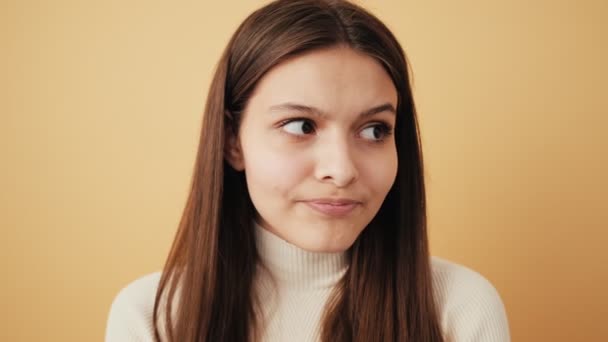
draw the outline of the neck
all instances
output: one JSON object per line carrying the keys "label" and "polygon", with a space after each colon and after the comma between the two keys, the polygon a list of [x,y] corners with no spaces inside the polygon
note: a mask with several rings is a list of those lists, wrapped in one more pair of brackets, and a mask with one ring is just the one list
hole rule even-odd
{"label": "neck", "polygon": [[284,240],[256,223],[254,223],[256,234],[256,243],[261,262],[281,287],[314,289],[327,288],[333,287],[342,277],[346,271],[348,266],[345,252],[335,253],[323,253],[306,251]]}

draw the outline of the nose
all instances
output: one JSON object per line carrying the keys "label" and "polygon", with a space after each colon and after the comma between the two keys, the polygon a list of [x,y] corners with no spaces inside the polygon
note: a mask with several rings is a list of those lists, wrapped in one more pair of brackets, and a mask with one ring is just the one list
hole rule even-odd
{"label": "nose", "polygon": [[358,171],[348,143],[345,139],[332,139],[331,141],[321,142],[318,146],[318,150],[315,171],[315,177],[320,181],[326,183],[332,183],[339,188],[343,188],[353,183],[358,177]]}

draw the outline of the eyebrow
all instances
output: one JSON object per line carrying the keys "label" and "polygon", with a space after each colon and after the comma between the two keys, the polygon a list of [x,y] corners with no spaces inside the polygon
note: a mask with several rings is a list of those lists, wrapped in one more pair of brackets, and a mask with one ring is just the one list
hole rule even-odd
{"label": "eyebrow", "polygon": [[[269,112],[286,111],[292,111],[308,113],[317,116],[324,118],[328,117],[328,114],[317,108],[291,102],[287,102],[282,104],[276,105],[269,107]],[[396,111],[393,105],[389,103],[385,103],[378,106],[371,108],[359,113],[359,117],[366,117],[374,115],[383,112],[389,112],[396,115]]]}

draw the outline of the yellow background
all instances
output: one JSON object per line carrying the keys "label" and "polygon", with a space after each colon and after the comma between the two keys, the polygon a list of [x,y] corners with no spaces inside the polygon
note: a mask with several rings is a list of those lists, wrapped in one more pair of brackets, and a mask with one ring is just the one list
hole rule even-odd
{"label": "yellow background", "polygon": [[[102,341],[109,305],[117,291],[129,282],[162,266],[184,205],[196,150],[202,109],[213,68],[228,39],[240,21],[264,1],[136,1],[2,0],[0,7],[0,263],[0,341]],[[383,19],[401,40],[414,69],[414,88],[421,122],[429,197],[431,252],[464,264],[485,275],[499,290],[507,308],[513,341],[608,341],[608,249],[608,149],[608,2],[602,0],[566,1],[496,1],[474,0],[452,1],[372,0],[359,2]]]}

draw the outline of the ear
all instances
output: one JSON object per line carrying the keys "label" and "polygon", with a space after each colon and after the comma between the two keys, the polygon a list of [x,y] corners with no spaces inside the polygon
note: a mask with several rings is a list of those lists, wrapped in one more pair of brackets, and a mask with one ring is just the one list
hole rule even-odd
{"label": "ear", "polygon": [[226,115],[229,119],[225,131],[225,140],[224,157],[227,162],[237,171],[244,171],[244,160],[239,137],[236,128],[234,127],[231,113],[227,112],[226,111]]}

